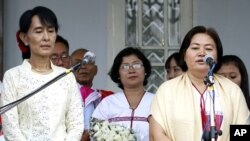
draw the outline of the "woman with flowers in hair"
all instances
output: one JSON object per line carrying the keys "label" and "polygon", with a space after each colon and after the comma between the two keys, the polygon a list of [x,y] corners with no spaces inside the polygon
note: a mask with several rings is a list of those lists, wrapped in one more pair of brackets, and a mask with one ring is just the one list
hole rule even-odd
{"label": "woman with flowers in hair", "polygon": [[[74,75],[72,73],[62,78],[51,85],[40,91],[35,95],[6,112],[2,115],[3,121],[3,131],[6,139],[9,140],[28,141],[39,140],[62,141],[79,141],[83,131],[83,112],[80,94]],[[20,18],[19,25],[20,29],[17,33],[18,44],[22,52],[23,62],[22,64],[9,70],[4,74],[3,85],[3,92],[1,98],[1,106],[8,104],[27,95],[52,79],[66,71],[66,69],[53,65],[50,60],[50,56],[54,48],[56,38],[58,30],[58,24],[56,16],[53,11],[45,7],[39,6],[29,10],[25,11]]]}

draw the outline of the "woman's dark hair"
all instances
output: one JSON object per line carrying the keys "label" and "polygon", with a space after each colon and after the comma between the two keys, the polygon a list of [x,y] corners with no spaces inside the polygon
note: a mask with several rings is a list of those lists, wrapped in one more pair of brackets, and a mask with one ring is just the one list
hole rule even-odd
{"label": "woman's dark hair", "polygon": [[[19,32],[27,33],[31,25],[32,19],[34,16],[38,16],[38,17],[40,21],[43,26],[52,27],[54,27],[57,33],[59,28],[59,27],[56,15],[55,14],[53,11],[45,7],[41,6],[38,6],[30,10],[25,11],[21,16],[19,22]],[[30,50],[29,46],[25,46],[28,48],[28,51],[24,52],[22,52],[22,57],[23,59],[30,58]]]}
{"label": "woman's dark hair", "polygon": [[223,56],[221,61],[221,65],[227,64],[231,64],[235,65],[238,68],[241,75],[241,83],[240,87],[244,95],[245,99],[247,103],[248,108],[250,109],[250,103],[249,86],[248,75],[247,70],[244,64],[244,63],[238,56],[234,55],[227,55]]}
{"label": "woman's dark hair", "polygon": [[131,47],[127,47],[119,52],[117,56],[115,58],[113,64],[109,73],[109,75],[111,78],[113,82],[117,83],[119,88],[123,89],[124,88],[122,83],[121,83],[119,71],[121,65],[123,60],[123,57],[130,56],[130,55],[134,55],[136,56],[142,61],[144,68],[146,75],[145,73],[145,78],[143,83],[144,87],[146,85],[148,81],[147,80],[151,73],[151,65],[149,61],[144,55],[138,48]]}
{"label": "woman's dark hair", "polygon": [[223,55],[223,49],[221,41],[217,32],[212,28],[207,28],[203,26],[198,26],[194,27],[188,32],[184,38],[184,39],[181,46],[180,51],[179,50],[181,57],[180,61],[181,63],[181,67],[183,71],[187,71],[188,69],[188,68],[184,59],[184,58],[186,51],[190,45],[192,39],[194,35],[198,34],[199,33],[204,33],[210,36],[214,41],[216,45],[217,53],[217,63],[215,68],[214,71],[217,71],[220,67],[221,59]]}
{"label": "woman's dark hair", "polygon": [[171,54],[167,59],[165,63],[165,69],[168,70],[166,69],[170,68],[170,63],[173,58],[176,62],[177,66],[179,66],[179,68],[181,64],[180,60],[181,56],[180,58],[180,53],[178,52],[174,52],[176,53]]}

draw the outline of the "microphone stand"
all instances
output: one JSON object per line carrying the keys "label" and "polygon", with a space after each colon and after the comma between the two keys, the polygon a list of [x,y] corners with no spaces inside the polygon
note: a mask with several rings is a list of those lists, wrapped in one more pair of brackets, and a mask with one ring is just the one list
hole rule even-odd
{"label": "microphone stand", "polygon": [[216,128],[216,124],[215,109],[215,96],[214,83],[213,71],[215,67],[215,64],[214,64],[210,66],[210,69],[207,76],[205,77],[204,82],[206,86],[207,84],[210,96],[210,119],[211,123],[210,127],[210,131],[204,131],[206,130],[206,126],[203,130],[205,130],[202,132],[204,132],[202,136],[203,140],[206,141],[217,141],[218,135],[222,135],[222,131],[220,129],[219,132]]}
{"label": "microphone stand", "polygon": [[81,66],[82,65],[86,65],[84,64],[86,63],[82,62],[80,63],[79,63],[75,65],[69,69],[68,69],[64,72],[60,74],[54,78],[38,88],[33,91],[25,96],[15,101],[5,105],[1,107],[0,108],[0,115],[1,115],[17,105],[21,103],[37,93],[38,92],[44,89],[53,83],[70,73],[74,71],[79,69]]}

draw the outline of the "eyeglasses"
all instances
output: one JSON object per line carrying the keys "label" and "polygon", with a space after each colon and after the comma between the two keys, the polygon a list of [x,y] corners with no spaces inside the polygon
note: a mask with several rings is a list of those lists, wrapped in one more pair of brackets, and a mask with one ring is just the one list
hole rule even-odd
{"label": "eyeglasses", "polygon": [[123,70],[127,71],[131,68],[135,70],[138,70],[142,68],[143,66],[143,64],[141,63],[136,63],[132,64],[122,64],[120,68]]}
{"label": "eyeglasses", "polygon": [[59,59],[61,59],[63,63],[64,62],[69,61],[69,56],[67,54],[57,55],[55,55],[55,54],[50,57],[50,58],[53,63],[55,63],[59,61]]}

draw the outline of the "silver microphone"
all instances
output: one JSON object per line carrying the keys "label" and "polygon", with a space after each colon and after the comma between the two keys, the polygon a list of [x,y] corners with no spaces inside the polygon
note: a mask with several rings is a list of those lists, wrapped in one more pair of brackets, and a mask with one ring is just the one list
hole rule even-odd
{"label": "silver microphone", "polygon": [[96,56],[95,55],[93,52],[89,51],[87,52],[86,52],[83,58],[81,65],[85,65],[89,63],[94,63],[95,61]]}
{"label": "silver microphone", "polygon": [[204,62],[210,66],[212,66],[216,64],[216,63],[212,56],[208,54],[206,55],[205,56],[203,59]]}

